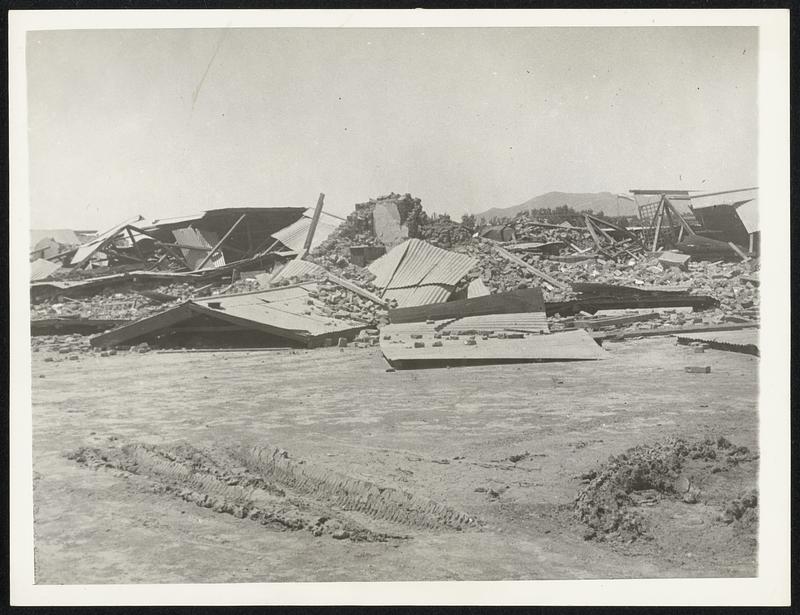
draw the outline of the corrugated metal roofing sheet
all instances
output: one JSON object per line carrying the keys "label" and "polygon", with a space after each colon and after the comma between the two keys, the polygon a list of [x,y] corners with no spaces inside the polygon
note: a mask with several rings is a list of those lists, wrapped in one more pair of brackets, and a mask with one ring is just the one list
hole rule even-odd
{"label": "corrugated metal roofing sheet", "polygon": [[427,285],[388,289],[383,294],[383,300],[396,300],[398,307],[405,307],[438,303],[447,301],[454,290],[454,286],[434,284],[436,285]]}
{"label": "corrugated metal roofing sheet", "polygon": [[477,264],[477,260],[467,255],[447,251],[418,239],[409,239],[372,263],[368,269],[377,277],[373,283],[376,287],[385,289],[384,298],[397,300],[400,307],[419,305],[444,301],[450,296],[455,285]]}
{"label": "corrugated metal roofing sheet", "polygon": [[282,279],[313,277],[326,274],[326,270],[322,267],[314,263],[307,261],[298,259],[294,259],[288,262],[285,266],[272,277],[271,281],[276,282]]}
{"label": "corrugated metal roofing sheet", "polygon": [[759,225],[758,206],[758,198],[754,198],[739,205],[736,209],[737,213],[748,233],[758,232],[760,229]]}
{"label": "corrugated metal roofing sheet", "polygon": [[490,293],[489,289],[485,285],[481,278],[475,278],[469,285],[467,291],[467,297],[470,298],[489,295]]}
{"label": "corrugated metal roofing sheet", "polygon": [[[288,226],[270,235],[279,241],[289,248],[296,252],[300,252],[303,248],[311,223],[311,218],[307,214]],[[340,222],[338,219],[327,215],[323,212],[320,217],[312,241],[311,248],[313,249],[320,244],[339,226]]]}
{"label": "corrugated metal roofing sheet", "polygon": [[38,259],[30,263],[30,280],[33,281],[45,279],[61,268],[61,264],[43,259]]}

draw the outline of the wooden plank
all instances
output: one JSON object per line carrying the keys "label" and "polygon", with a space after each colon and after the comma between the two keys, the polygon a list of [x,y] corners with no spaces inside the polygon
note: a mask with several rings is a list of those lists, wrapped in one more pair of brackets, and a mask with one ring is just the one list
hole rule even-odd
{"label": "wooden plank", "polygon": [[654,216],[654,220],[656,220],[656,226],[653,239],[651,252],[655,252],[657,250],[659,238],[663,215],[664,201],[663,196],[657,208]]}
{"label": "wooden plank", "polygon": [[391,323],[423,322],[429,320],[442,320],[490,314],[540,312],[545,310],[544,298],[540,288],[529,288],[512,291],[507,293],[501,293],[448,302],[388,310],[388,315]]}
{"label": "wooden plank", "polygon": [[599,237],[590,219],[586,215],[585,220],[586,228],[588,231],[596,246],[599,251],[603,251],[603,247]]}
{"label": "wooden plank", "polygon": [[388,305],[386,301],[374,294],[360,287],[355,284],[330,273],[327,273],[327,278],[334,283],[382,306]]}
{"label": "wooden plank", "polygon": [[146,262],[146,259],[141,250],[132,233],[130,226],[126,226],[125,230],[138,256],[142,262]]}
{"label": "wooden plank", "polygon": [[217,243],[204,259],[200,263],[194,270],[201,270],[205,264],[211,259],[214,254],[220,247],[228,238],[245,218],[247,214],[243,213],[239,218],[230,228]]}
{"label": "wooden plank", "polygon": [[303,258],[309,253],[317,225],[322,212],[324,197],[324,193],[320,193],[309,228],[305,241],[302,253]]}
{"label": "wooden plank", "polygon": [[742,251],[737,245],[732,242],[728,242],[728,244],[731,248],[742,260],[742,261],[746,262],[750,260],[749,256]]}
{"label": "wooden plank", "polygon": [[520,258],[514,255],[501,247],[494,241],[483,238],[483,240],[493,244],[496,251],[502,256],[508,260],[524,268],[536,276],[544,280],[553,286],[563,290],[569,290],[569,286],[564,284],[532,266]]}

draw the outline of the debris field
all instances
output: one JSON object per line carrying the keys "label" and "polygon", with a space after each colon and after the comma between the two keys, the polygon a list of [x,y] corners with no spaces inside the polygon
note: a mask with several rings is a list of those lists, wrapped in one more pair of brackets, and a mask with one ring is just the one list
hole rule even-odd
{"label": "debris field", "polygon": [[525,215],[484,227],[426,213],[419,198],[394,193],[358,204],[346,219],[323,212],[323,194],[314,208],[229,208],[158,220],[132,219],[100,234],[62,233],[32,245],[31,302],[35,551],[36,582],[67,583],[538,579],[756,575],[758,521],[758,234],[751,218],[739,223],[740,200],[716,217],[687,205],[685,195],[658,192],[629,227],[587,213],[575,224],[559,224]]}

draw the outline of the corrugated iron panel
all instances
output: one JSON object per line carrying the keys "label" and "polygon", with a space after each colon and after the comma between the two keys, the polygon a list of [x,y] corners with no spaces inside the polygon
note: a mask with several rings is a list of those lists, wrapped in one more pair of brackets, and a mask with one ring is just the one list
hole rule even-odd
{"label": "corrugated iron panel", "polygon": [[395,299],[400,307],[405,307],[447,301],[455,286],[476,264],[477,260],[467,255],[450,252],[418,239],[409,239],[372,263],[368,269],[377,276],[373,283],[376,287],[386,289],[383,295],[384,299]]}
{"label": "corrugated iron panel", "polygon": [[[461,362],[465,361],[484,362],[513,360],[522,361],[594,360],[606,358],[607,354],[585,330],[579,330],[550,334],[526,334],[523,338],[517,339],[489,338],[484,340],[478,335],[475,345],[466,345],[464,335],[457,340],[435,339],[427,327],[420,327],[415,334],[423,337],[416,339],[412,339],[407,325],[389,325],[381,329],[381,338],[380,347],[386,359],[391,363],[400,362],[441,362],[445,364],[449,361]],[[414,348],[414,342],[421,342],[425,344],[423,348]],[[434,347],[433,342],[441,342],[442,346]]]}
{"label": "corrugated iron panel", "polygon": [[[303,249],[305,242],[311,223],[311,217],[305,215],[288,226],[270,235],[295,252],[299,252]],[[339,225],[340,221],[335,218],[328,216],[323,212],[317,224],[311,246],[312,250],[324,241]]]}
{"label": "corrugated iron panel", "polygon": [[545,312],[524,312],[526,313],[496,314],[463,317],[448,323],[447,328],[454,330],[507,331],[550,332]]}
{"label": "corrugated iron panel", "polygon": [[408,239],[405,255],[390,282],[387,288],[399,288],[424,284],[432,284],[455,285],[477,264],[477,260],[467,255],[446,251],[420,239]]}
{"label": "corrugated iron panel", "polygon": [[61,264],[42,259],[38,259],[30,263],[30,280],[33,281],[45,279],[61,268]]}
{"label": "corrugated iron panel", "polygon": [[758,206],[758,199],[754,198],[754,199],[747,201],[736,208],[736,212],[744,225],[748,233],[758,232],[760,229],[759,225]]}
{"label": "corrugated iron panel", "polygon": [[271,282],[276,282],[282,279],[313,277],[326,274],[326,270],[322,267],[314,263],[303,260],[295,259],[290,261],[279,271],[272,277]]}
{"label": "corrugated iron panel", "polygon": [[472,298],[481,296],[485,296],[491,294],[489,290],[485,285],[481,278],[477,278],[468,285],[467,291],[467,297]]}
{"label": "corrugated iron panel", "polygon": [[[177,243],[186,245],[195,246],[202,248],[212,248],[218,242],[219,238],[214,232],[208,231],[202,231],[190,226],[188,227],[174,229],[171,231]],[[208,254],[208,250],[195,250],[180,248],[181,251],[187,264],[192,270],[196,269]],[[210,262],[214,267],[220,267],[226,264],[224,256],[220,250],[215,256],[213,256]],[[204,268],[209,267],[207,263]]]}
{"label": "corrugated iron panel", "polygon": [[373,283],[377,288],[386,288],[389,284],[395,272],[402,261],[410,243],[405,241],[371,263],[368,268],[376,277]]}
{"label": "corrugated iron panel", "polygon": [[383,300],[397,300],[397,307],[406,307],[444,302],[448,300],[454,289],[454,286],[433,284],[400,288],[392,288],[385,291],[383,295]]}

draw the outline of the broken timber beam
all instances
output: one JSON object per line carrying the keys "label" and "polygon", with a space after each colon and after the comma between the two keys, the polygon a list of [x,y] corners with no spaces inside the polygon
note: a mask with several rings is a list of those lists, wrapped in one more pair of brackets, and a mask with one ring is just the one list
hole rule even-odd
{"label": "broken timber beam", "polygon": [[243,213],[239,218],[223,236],[195,269],[196,270],[202,269],[203,267],[219,249],[222,244],[226,241],[233,232],[245,218],[247,214]]}
{"label": "broken timber beam", "polygon": [[562,290],[568,290],[571,288],[568,285],[564,284],[545,273],[535,268],[520,258],[514,255],[498,245],[495,241],[486,238],[482,238],[483,240],[493,244],[496,251],[502,256],[508,260],[524,268],[533,274],[549,283],[549,284]]}
{"label": "broken timber beam", "polygon": [[741,258],[744,263],[750,260],[750,257],[741,250],[736,244],[732,242],[728,242],[728,244],[735,253]]}
{"label": "broken timber beam", "polygon": [[304,257],[309,253],[317,225],[322,212],[324,197],[324,193],[320,193],[309,228],[305,241],[302,253],[302,257]]}
{"label": "broken timber beam", "polygon": [[330,273],[327,273],[327,278],[332,282],[382,306],[386,306],[387,302],[376,295],[348,281]]}

